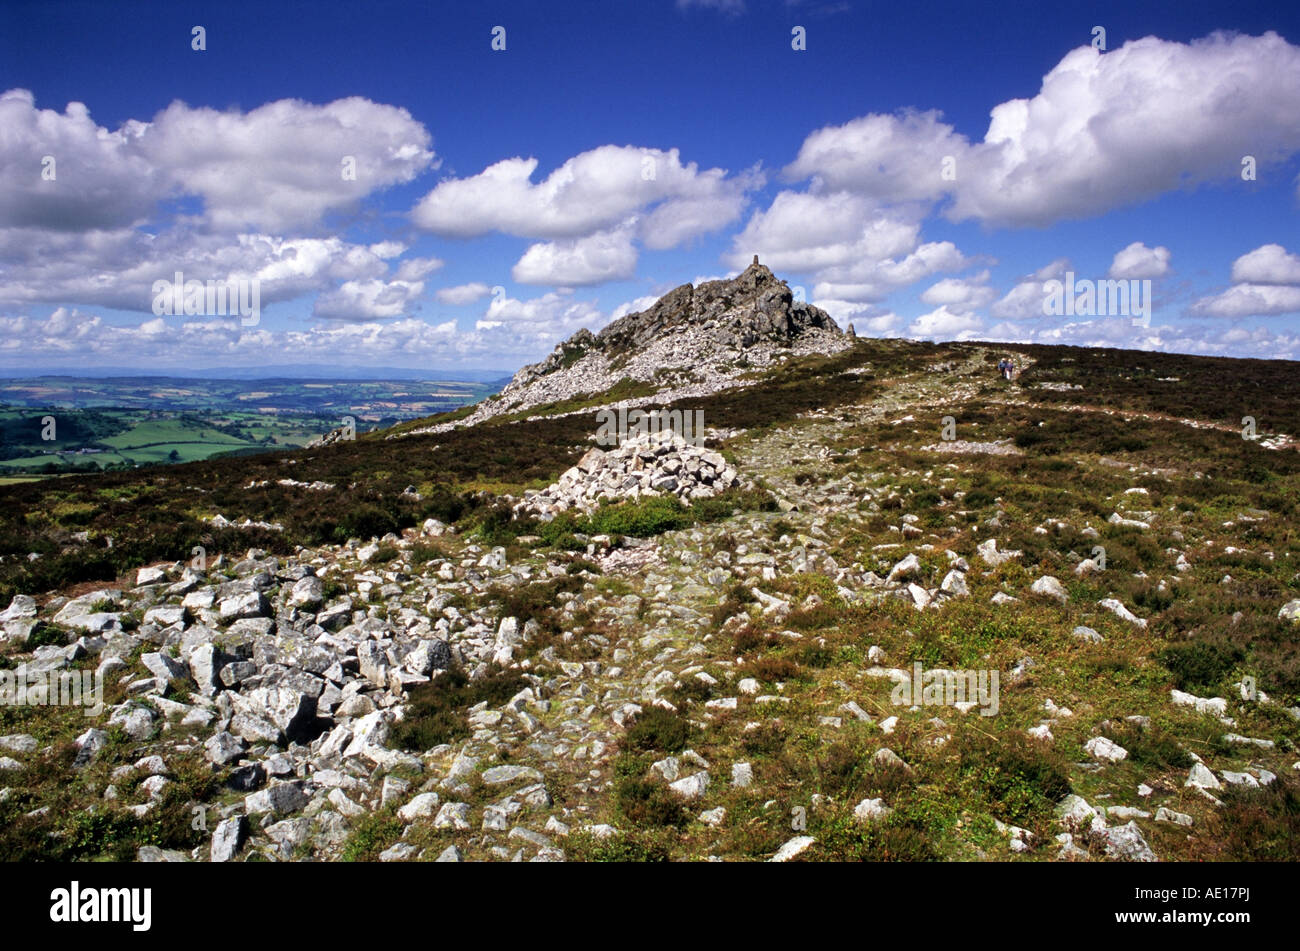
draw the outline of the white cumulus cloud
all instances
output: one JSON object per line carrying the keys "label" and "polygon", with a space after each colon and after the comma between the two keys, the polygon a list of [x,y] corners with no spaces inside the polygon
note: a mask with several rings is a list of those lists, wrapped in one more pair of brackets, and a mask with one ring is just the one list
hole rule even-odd
{"label": "white cumulus cloud", "polygon": [[952,310],[946,305],[941,305],[933,311],[919,316],[912,321],[908,328],[908,333],[915,337],[937,340],[958,340],[975,338],[983,327],[983,321],[976,314],[962,310]]}
{"label": "white cumulus cloud", "polygon": [[1253,155],[1261,165],[1280,163],[1300,152],[1300,49],[1271,31],[1258,37],[1220,32],[1185,44],[1146,36],[1103,54],[1087,45],[1070,51],[1049,71],[1035,95],[994,104],[983,141],[972,141],[942,121],[940,113],[907,111],[894,115],[873,114],[812,132],[784,174],[790,180],[810,180],[810,192],[843,192],[887,202],[947,202],[945,213],[954,220],[975,219],[994,224],[1043,226],[1064,219],[1090,217],[1201,182],[1234,180],[1243,155]]}
{"label": "white cumulus cloud", "polygon": [[1171,254],[1168,248],[1161,246],[1149,248],[1143,243],[1139,241],[1132,243],[1115,254],[1108,274],[1108,278],[1124,280],[1156,279],[1164,276],[1168,273]]}
{"label": "white cumulus cloud", "polygon": [[946,278],[930,286],[920,296],[921,302],[934,306],[946,306],[968,311],[987,305],[997,297],[997,292],[987,284],[991,274],[986,270],[970,278]]}
{"label": "white cumulus cloud", "polygon": [[[94,123],[85,103],[69,102],[63,113],[36,107],[33,94],[16,88],[0,94],[0,176],[8,182],[30,180],[33,186],[0,191],[0,227],[82,231],[136,226],[151,216],[162,200],[193,196],[202,202],[204,224],[228,232],[252,230],[279,231],[315,228],[327,212],[347,211],[369,193],[409,180],[436,163],[428,131],[404,109],[353,96],[320,105],[289,99],[270,102],[248,112],[192,107],[178,100],[147,121],[131,119],[113,131]],[[38,179],[46,155],[53,159],[54,180]],[[355,177],[345,177],[345,160],[355,165]]]}
{"label": "white cumulus cloud", "polygon": [[744,206],[746,192],[762,183],[756,172],[731,177],[722,169],[701,170],[695,163],[682,163],[679,151],[607,145],[573,156],[539,183],[531,181],[539,165],[538,159],[517,157],[498,161],[475,176],[445,180],[423,197],[410,214],[415,225],[446,237],[468,238],[497,231],[519,237],[547,239],[575,239],[624,225],[628,219],[651,208],[642,237],[654,247],[668,247],[686,239],[724,227],[739,216]]}
{"label": "white cumulus cloud", "polygon": [[623,227],[580,238],[532,244],[512,269],[512,278],[518,283],[573,287],[629,278],[635,274],[638,253],[632,239],[632,227]]}
{"label": "white cumulus cloud", "polygon": [[472,303],[487,296],[492,292],[492,288],[487,284],[479,282],[471,282],[466,284],[443,288],[436,291],[435,296],[440,303],[456,306]]}
{"label": "white cumulus cloud", "polygon": [[1288,252],[1283,246],[1274,243],[1264,245],[1236,259],[1232,267],[1232,281],[1242,283],[1273,284],[1300,284],[1300,256]]}
{"label": "white cumulus cloud", "polygon": [[1290,253],[1280,244],[1267,244],[1239,257],[1233,262],[1231,273],[1233,284],[1222,292],[1199,298],[1188,311],[1195,315],[1234,319],[1251,316],[1274,316],[1288,314],[1300,314],[1300,257]]}

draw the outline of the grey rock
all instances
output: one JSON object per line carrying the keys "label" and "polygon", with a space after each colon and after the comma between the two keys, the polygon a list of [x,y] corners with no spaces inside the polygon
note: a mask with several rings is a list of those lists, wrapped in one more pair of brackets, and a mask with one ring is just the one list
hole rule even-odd
{"label": "grey rock", "polygon": [[141,655],[141,662],[154,676],[164,683],[177,678],[189,679],[189,670],[185,665],[164,653],[158,652],[152,652]]}
{"label": "grey rock", "polygon": [[1098,605],[1110,611],[1120,618],[1140,628],[1145,629],[1148,623],[1145,619],[1139,618],[1126,608],[1121,602],[1114,598],[1107,598],[1098,602]]}
{"label": "grey rock", "polygon": [[1063,605],[1068,603],[1069,597],[1068,593],[1060,581],[1052,576],[1042,576],[1035,581],[1031,587],[1032,592],[1041,596],[1050,598]]}
{"label": "grey rock", "polygon": [[357,654],[361,675],[378,687],[384,688],[388,687],[388,673],[390,665],[386,652],[375,641],[367,641],[358,647]]}
{"label": "grey rock", "polygon": [[269,612],[269,605],[264,595],[259,591],[249,591],[228,597],[221,601],[219,609],[220,619],[224,622],[228,622],[248,618],[256,618],[265,617]]}
{"label": "grey rock", "polygon": [[437,793],[431,792],[419,793],[409,802],[398,810],[397,815],[403,822],[410,823],[419,818],[426,818],[434,815],[439,806],[439,797]]}
{"label": "grey rock", "polygon": [[379,855],[379,861],[384,863],[410,860],[415,857],[418,851],[416,847],[408,843],[399,842],[385,850]]}
{"label": "grey rock", "polygon": [[701,771],[671,783],[669,787],[673,792],[682,797],[689,800],[701,798],[707,790],[709,781],[708,772]]}
{"label": "grey rock", "polygon": [[288,604],[293,607],[304,608],[319,606],[324,600],[324,584],[320,578],[313,576],[306,576],[297,581],[290,590]]}
{"label": "grey rock", "polygon": [[81,768],[91,763],[99,752],[107,743],[109,738],[107,732],[93,728],[77,737],[74,743],[77,753],[74,759],[74,768]]}
{"label": "grey rock", "polygon": [[204,742],[204,748],[205,754],[210,761],[219,766],[224,766],[237,761],[242,757],[247,745],[242,739],[228,732],[223,731],[213,735]]}
{"label": "grey rock", "polygon": [[185,621],[186,610],[183,606],[159,605],[150,608],[146,611],[143,619],[145,623],[153,624],[161,628],[171,627],[172,625],[181,624]]}
{"label": "grey rock", "polygon": [[316,713],[316,700],[313,696],[287,686],[277,685],[246,691],[243,696],[250,714],[272,722],[289,740],[304,739],[314,722]]}
{"label": "grey rock", "polygon": [[275,724],[264,718],[241,712],[235,714],[230,721],[230,731],[248,741],[254,743],[267,743],[278,744],[283,738],[282,731]]}
{"label": "grey rock", "polygon": [[253,793],[245,798],[245,811],[249,814],[267,814],[282,815],[299,811],[307,805],[309,798],[301,783],[293,782],[275,783],[263,790]]}
{"label": "grey rock", "polygon": [[153,732],[156,715],[150,708],[137,704],[127,703],[115,709],[108,722],[110,726],[120,726],[133,739],[140,741],[146,740]]}
{"label": "grey rock", "polygon": [[534,768],[514,765],[505,765],[489,768],[483,772],[483,782],[487,785],[498,785],[525,780],[538,781],[543,779],[543,775]]}
{"label": "grey rock", "polygon": [[327,797],[329,801],[341,815],[350,818],[359,818],[367,813],[366,808],[349,798],[341,788],[333,788],[329,793]]}
{"label": "grey rock", "polygon": [[21,754],[34,752],[38,747],[38,741],[33,737],[26,734],[13,734],[0,737],[0,750]]}
{"label": "grey rock", "polygon": [[1100,817],[1096,810],[1083,798],[1075,794],[1068,794],[1058,805],[1055,810],[1056,816],[1066,828],[1075,833],[1083,833],[1091,829],[1095,821],[1100,821]]}
{"label": "grey rock", "polygon": [[1191,826],[1193,823],[1193,818],[1189,815],[1171,810],[1162,806],[1158,808],[1155,818],[1156,822],[1168,822],[1183,826]]}
{"label": "grey rock", "polygon": [[0,624],[22,619],[35,618],[38,612],[37,604],[34,598],[28,595],[18,594],[13,597],[8,607],[0,613]]}
{"label": "grey rock", "polygon": [[69,618],[62,622],[63,626],[76,630],[81,630],[93,633],[106,633],[121,630],[120,614],[113,612],[97,612],[95,613],[77,615]]}
{"label": "grey rock", "polygon": [[71,622],[78,617],[91,614],[92,608],[104,602],[108,602],[115,605],[121,602],[122,593],[120,589],[100,589],[80,596],[67,602],[54,616],[54,623],[65,626],[71,626]]}
{"label": "grey rock", "polygon": [[977,545],[977,553],[980,558],[991,567],[997,567],[1008,561],[1021,557],[1022,551],[998,551],[996,539],[990,538]]}
{"label": "grey rock", "polygon": [[1193,764],[1184,785],[1190,787],[1198,787],[1204,789],[1222,789],[1222,784],[1216,776],[1201,761]]}
{"label": "grey rock", "polygon": [[739,788],[746,788],[753,784],[753,772],[751,764],[747,762],[739,762],[732,765],[732,786]]}
{"label": "grey rock", "polygon": [[281,860],[287,861],[292,859],[310,844],[312,836],[312,821],[305,817],[291,819],[287,819],[265,826],[265,833],[277,846],[276,853]]}
{"label": "grey rock", "polygon": [[224,653],[213,643],[205,643],[195,648],[189,655],[189,672],[202,696],[212,697],[223,687],[220,674],[228,659]]}
{"label": "grey rock", "polygon": [[250,661],[234,661],[222,666],[219,671],[219,681],[226,687],[236,687],[244,681],[257,674],[257,665]]}
{"label": "grey rock", "polygon": [[804,835],[791,838],[784,843],[770,861],[775,862],[785,862],[794,858],[816,843],[816,838]]}
{"label": "grey rock", "polygon": [[410,788],[410,783],[398,777],[386,775],[382,781],[381,792],[381,807],[386,807],[404,797]]}
{"label": "grey rock", "polygon": [[1100,762],[1111,763],[1117,763],[1127,758],[1128,752],[1117,744],[1105,737],[1099,736],[1091,739],[1086,743],[1084,748],[1092,757]]}
{"label": "grey rock", "polygon": [[870,798],[861,800],[854,808],[853,815],[861,821],[869,822],[887,817],[893,810],[884,804],[883,800],[879,798]]}
{"label": "grey rock", "polygon": [[450,649],[445,641],[438,639],[428,639],[420,642],[416,647],[404,660],[404,667],[413,673],[423,676],[428,676],[435,670],[448,669],[451,665],[452,661]]}
{"label": "grey rock", "polygon": [[210,858],[212,862],[228,862],[235,858],[247,837],[248,825],[246,816],[240,815],[223,820],[214,830],[210,848]]}
{"label": "grey rock", "polygon": [[893,566],[887,577],[887,581],[892,583],[903,579],[919,577],[921,569],[920,561],[915,554],[909,554]]}
{"label": "grey rock", "polygon": [[968,596],[969,590],[964,572],[953,569],[947,572],[940,585],[940,590],[953,597]]}
{"label": "grey rock", "polygon": [[138,849],[136,858],[138,862],[147,863],[182,862],[192,861],[191,857],[183,852],[172,850],[165,850],[155,846],[143,846]]}
{"label": "grey rock", "polygon": [[1158,859],[1143,837],[1135,821],[1130,821],[1124,825],[1107,829],[1097,834],[1104,843],[1106,854],[1110,857],[1125,861],[1136,862],[1154,862]]}
{"label": "grey rock", "polygon": [[446,802],[439,810],[434,820],[434,828],[439,829],[449,829],[461,831],[468,830],[470,826],[469,820],[470,808],[469,804],[461,802]]}
{"label": "grey rock", "polygon": [[167,577],[167,573],[165,569],[160,566],[141,567],[137,571],[135,583],[136,587],[141,587],[159,583],[165,581]]}

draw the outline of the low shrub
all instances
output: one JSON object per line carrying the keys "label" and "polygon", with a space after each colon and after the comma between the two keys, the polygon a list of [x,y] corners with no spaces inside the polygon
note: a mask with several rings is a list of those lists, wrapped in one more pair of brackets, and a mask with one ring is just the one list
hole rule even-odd
{"label": "low shrub", "polygon": [[676,752],[685,748],[691,734],[690,722],[678,713],[656,706],[650,706],[637,715],[628,725],[620,746],[626,751],[641,752],[656,751],[666,753]]}
{"label": "low shrub", "polygon": [[477,680],[472,680],[458,667],[444,672],[429,683],[414,685],[407,692],[408,704],[406,717],[393,727],[390,743],[395,747],[412,752],[423,752],[434,747],[470,735],[466,710],[484,700],[491,706],[498,706],[528,685],[517,671],[494,671]]}

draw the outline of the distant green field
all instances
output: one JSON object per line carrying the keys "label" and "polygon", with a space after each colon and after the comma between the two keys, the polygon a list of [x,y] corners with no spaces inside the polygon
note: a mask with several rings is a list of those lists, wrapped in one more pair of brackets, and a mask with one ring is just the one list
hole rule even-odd
{"label": "distant green field", "polygon": [[479,383],[273,380],[225,381],[116,378],[93,380],[42,378],[0,382],[0,410],[0,477],[23,479],[73,472],[129,469],[137,466],[198,461],[225,454],[246,454],[301,446],[342,424],[344,417],[353,417],[359,432],[459,407],[488,395],[490,387]]}
{"label": "distant green field", "polygon": [[129,432],[101,440],[104,444],[120,449],[167,443],[191,444],[198,443],[210,446],[215,443],[233,445],[246,442],[222,431],[213,430],[210,426],[187,419],[157,419],[141,422],[133,426]]}
{"label": "distant green field", "polygon": [[[288,415],[270,416],[247,412],[164,415],[157,412],[105,409],[92,410],[0,408],[0,473],[87,469],[129,468],[139,465],[196,461],[233,451],[254,451],[299,446],[338,425],[330,417]],[[53,440],[40,438],[50,417],[54,417]]]}

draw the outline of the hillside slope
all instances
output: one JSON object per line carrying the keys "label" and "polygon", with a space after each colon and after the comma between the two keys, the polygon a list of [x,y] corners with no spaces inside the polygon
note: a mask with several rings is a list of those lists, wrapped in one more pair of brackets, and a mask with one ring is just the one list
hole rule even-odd
{"label": "hillside slope", "polygon": [[[704,410],[715,451],[741,483],[683,502],[648,487],[684,457],[679,446],[643,451],[636,495],[540,519],[519,505],[586,457],[605,396],[545,411],[535,376],[515,377],[520,401],[463,426],[390,439],[379,433],[310,451],[182,465],[161,473],[8,487],[0,581],[16,599],[4,615],[4,665],[105,671],[106,709],[97,719],[63,707],[3,707],[0,853],[9,858],[386,859],[1005,859],[1009,860],[1296,859],[1300,723],[1300,581],[1295,530],[1300,479],[1295,365],[1111,351],[845,339],[819,353],[772,360],[698,396],[658,392],[644,404]],[[942,670],[969,675],[985,692],[944,696]],[[993,367],[1011,349],[1024,371],[1008,385]],[[1243,440],[1241,418],[1250,415],[1258,432]]]}

